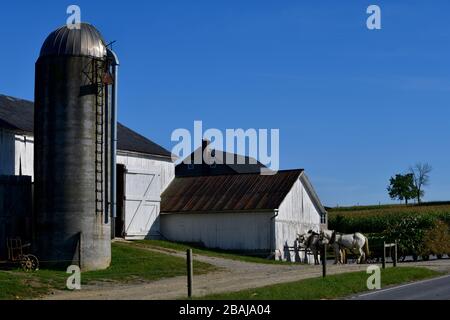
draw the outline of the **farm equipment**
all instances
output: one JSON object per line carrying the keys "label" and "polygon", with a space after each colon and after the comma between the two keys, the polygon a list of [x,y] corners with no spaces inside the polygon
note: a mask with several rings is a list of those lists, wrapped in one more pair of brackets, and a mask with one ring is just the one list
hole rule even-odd
{"label": "farm equipment", "polygon": [[25,271],[34,271],[38,270],[39,266],[39,261],[37,257],[33,255],[28,253],[30,246],[31,248],[31,243],[23,244],[21,238],[7,238],[7,244],[8,260],[3,263],[10,263],[15,265],[19,265]]}

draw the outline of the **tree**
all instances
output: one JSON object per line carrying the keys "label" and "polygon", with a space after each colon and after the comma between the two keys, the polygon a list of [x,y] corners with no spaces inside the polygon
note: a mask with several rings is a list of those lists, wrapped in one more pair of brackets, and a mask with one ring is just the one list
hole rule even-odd
{"label": "tree", "polygon": [[405,200],[405,204],[407,205],[409,199],[415,198],[417,194],[415,185],[414,184],[414,177],[412,173],[409,173],[404,175],[398,174],[394,177],[390,177],[390,185],[387,189],[391,199]]}
{"label": "tree", "polygon": [[421,164],[423,163],[418,163],[414,166],[410,168],[410,174],[412,174],[416,192],[415,199],[416,197],[418,202],[420,205],[421,199],[424,195],[423,187],[428,185],[430,179],[429,175],[432,170],[432,166],[427,163]]}

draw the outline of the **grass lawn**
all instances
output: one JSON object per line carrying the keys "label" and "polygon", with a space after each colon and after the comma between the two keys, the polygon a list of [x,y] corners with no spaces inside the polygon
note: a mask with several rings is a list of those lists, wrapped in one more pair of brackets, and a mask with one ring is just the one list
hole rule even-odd
{"label": "grass lawn", "polygon": [[[308,300],[331,299],[343,297],[362,292],[367,291],[366,282],[369,275],[365,271],[361,272],[355,272],[336,275],[331,275],[324,278],[314,278],[288,283],[263,287],[231,293],[210,295],[198,299],[211,300],[221,299],[228,300]],[[399,284],[428,278],[440,275],[440,273],[425,268],[417,267],[401,267],[397,268],[389,268],[381,271],[381,278],[382,288],[389,285]]]}
{"label": "grass lawn", "polygon": [[266,259],[261,257],[249,256],[218,249],[209,249],[193,245],[173,242],[158,240],[142,240],[133,242],[144,247],[153,248],[164,250],[166,249],[176,251],[182,251],[184,252],[188,249],[192,249],[194,254],[198,254],[206,256],[223,258],[227,259],[236,260],[247,262],[267,264],[280,264],[285,265],[290,263],[281,261],[277,261],[272,259]]}
{"label": "grass lawn", "polygon": [[[126,282],[148,280],[155,280],[163,278],[186,275],[186,263],[185,259],[171,256],[161,253],[153,252],[137,248],[132,245],[121,243],[112,243],[112,266],[105,270],[99,271],[86,272],[81,275],[82,284],[88,284],[94,282],[103,281]],[[20,270],[14,270],[10,271],[0,271],[0,299],[26,299],[39,297],[55,289],[65,290],[66,281],[68,276],[64,271],[46,270],[39,270],[33,273],[27,273]],[[194,270],[196,274],[203,274],[217,269],[210,264],[194,261]]]}

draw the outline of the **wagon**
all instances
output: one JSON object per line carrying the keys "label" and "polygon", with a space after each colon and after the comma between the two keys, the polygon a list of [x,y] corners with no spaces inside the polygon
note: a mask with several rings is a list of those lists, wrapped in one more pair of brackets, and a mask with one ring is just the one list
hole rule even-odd
{"label": "wagon", "polygon": [[8,261],[2,261],[2,263],[7,264],[19,265],[24,271],[34,271],[38,270],[39,266],[39,261],[37,257],[33,255],[28,253],[32,243],[23,244],[21,238],[6,238],[7,245]]}

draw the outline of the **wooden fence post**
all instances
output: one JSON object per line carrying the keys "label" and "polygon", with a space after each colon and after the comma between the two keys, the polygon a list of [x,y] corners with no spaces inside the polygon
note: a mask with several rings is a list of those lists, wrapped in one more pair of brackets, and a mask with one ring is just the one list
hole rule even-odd
{"label": "wooden fence post", "polygon": [[385,269],[386,267],[386,242],[383,242],[383,251],[382,264],[382,268]]}
{"label": "wooden fence post", "polygon": [[323,278],[327,277],[326,276],[326,272],[327,256],[327,244],[324,244],[323,246],[322,263],[322,268]]}
{"label": "wooden fence post", "polygon": [[193,275],[193,264],[192,253],[192,249],[187,249],[187,281],[188,293],[188,297],[191,298],[192,296]]}
{"label": "wooden fence post", "polygon": [[398,245],[397,240],[395,240],[394,255],[393,266],[395,267],[397,266],[398,254]]}

